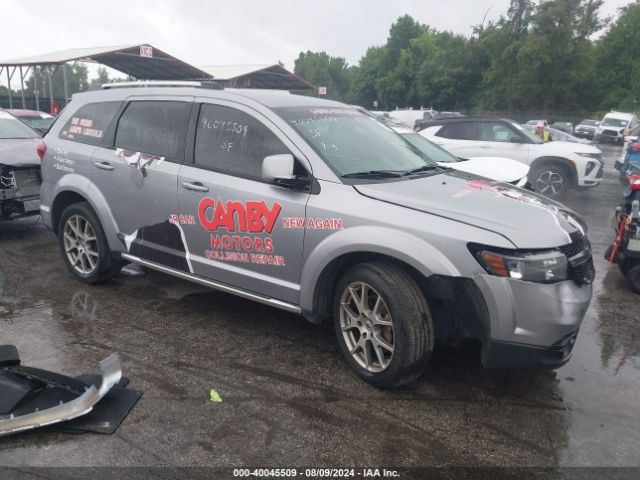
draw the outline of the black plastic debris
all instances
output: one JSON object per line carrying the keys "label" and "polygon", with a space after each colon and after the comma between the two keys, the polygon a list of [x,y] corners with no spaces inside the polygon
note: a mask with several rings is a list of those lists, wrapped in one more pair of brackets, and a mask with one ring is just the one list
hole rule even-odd
{"label": "black plastic debris", "polygon": [[0,436],[40,427],[59,432],[78,433],[89,432],[110,434],[115,432],[142,395],[142,391],[127,388],[130,380],[121,377],[121,367],[116,355],[112,355],[100,363],[102,375],[87,374],[74,378],[46,370],[22,366],[16,347],[10,345],[0,346]]}

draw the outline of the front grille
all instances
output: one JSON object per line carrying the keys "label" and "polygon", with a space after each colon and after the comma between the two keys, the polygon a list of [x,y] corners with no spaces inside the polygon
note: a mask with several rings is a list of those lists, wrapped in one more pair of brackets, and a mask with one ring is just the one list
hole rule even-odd
{"label": "front grille", "polygon": [[573,241],[570,244],[559,247],[558,249],[567,256],[569,262],[570,276],[577,284],[582,285],[591,284],[595,276],[595,270],[592,258],[589,241],[587,237],[578,232],[574,232],[571,236]]}
{"label": "front grille", "polygon": [[570,259],[585,250],[590,250],[590,246],[587,237],[579,233],[575,232],[571,234],[572,243],[557,248],[561,251]]}
{"label": "front grille", "polygon": [[602,134],[604,135],[611,136],[618,136],[619,134],[619,132],[618,131],[610,130],[603,130]]}

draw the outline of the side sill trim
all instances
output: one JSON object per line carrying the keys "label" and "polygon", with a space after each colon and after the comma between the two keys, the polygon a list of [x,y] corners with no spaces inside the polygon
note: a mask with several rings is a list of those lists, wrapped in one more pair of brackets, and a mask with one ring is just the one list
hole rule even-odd
{"label": "side sill trim", "polygon": [[302,311],[300,307],[296,305],[260,295],[213,281],[175,269],[168,267],[125,253],[121,253],[122,258],[129,261],[170,275],[190,281],[215,289],[254,301],[290,312],[300,314]]}

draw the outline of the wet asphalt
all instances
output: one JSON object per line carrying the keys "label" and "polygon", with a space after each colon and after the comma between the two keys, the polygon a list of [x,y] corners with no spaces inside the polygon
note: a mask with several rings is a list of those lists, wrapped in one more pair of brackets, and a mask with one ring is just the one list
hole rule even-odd
{"label": "wet asphalt", "polygon": [[[144,396],[114,435],[85,434],[75,435],[35,431],[0,439],[0,466],[255,466],[259,467],[322,466],[640,466],[640,296],[632,294],[616,266],[606,263],[602,256],[611,239],[611,216],[623,192],[612,165],[620,149],[603,145],[607,167],[602,184],[595,189],[572,192],[563,200],[587,219],[597,271],[594,297],[581,329],[571,362],[555,372],[483,371],[476,355],[440,350],[421,379],[413,386],[390,391],[377,390],[356,378],[341,357],[331,326],[308,325],[302,318],[153,272],[139,278],[120,277],[101,286],[87,286],[75,281],[65,269],[54,235],[34,218],[0,225],[0,343],[17,345],[24,364],[73,375],[98,371],[99,360],[117,351],[132,387],[144,390]],[[211,387],[216,389],[224,401],[215,404],[208,399]]]}

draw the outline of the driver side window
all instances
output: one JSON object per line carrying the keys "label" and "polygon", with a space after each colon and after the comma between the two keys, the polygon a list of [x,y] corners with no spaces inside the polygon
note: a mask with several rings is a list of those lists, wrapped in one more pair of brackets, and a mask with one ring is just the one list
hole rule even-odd
{"label": "driver side window", "polygon": [[219,105],[203,104],[200,110],[196,133],[194,156],[195,166],[250,179],[262,180],[262,163],[265,156],[277,154],[286,154],[291,152],[274,133],[254,117],[234,108]]}
{"label": "driver side window", "polygon": [[499,122],[480,122],[478,126],[479,129],[478,133],[480,141],[509,143],[522,143],[523,141],[522,136],[504,124]]}

